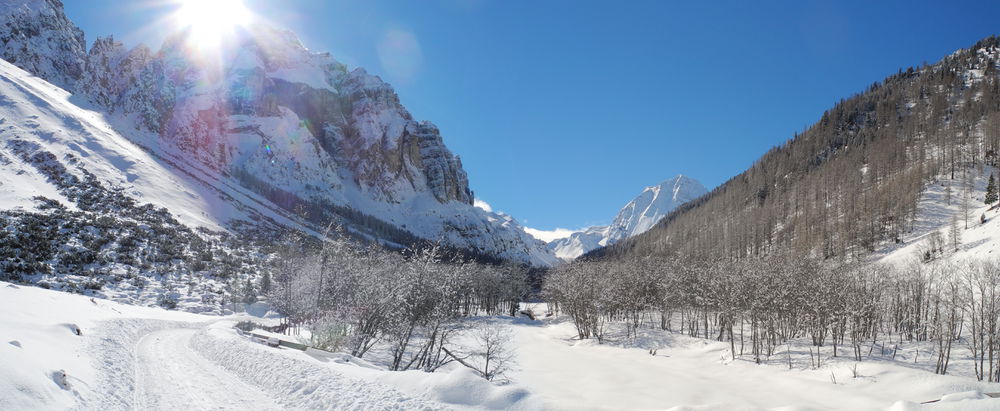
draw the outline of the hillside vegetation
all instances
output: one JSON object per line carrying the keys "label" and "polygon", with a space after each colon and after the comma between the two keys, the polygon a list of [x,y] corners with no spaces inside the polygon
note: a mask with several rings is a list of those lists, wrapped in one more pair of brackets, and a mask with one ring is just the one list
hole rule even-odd
{"label": "hillside vegetation", "polygon": [[854,259],[874,251],[882,244],[901,241],[902,235],[913,228],[918,201],[925,186],[941,177],[956,202],[970,197],[972,177],[986,165],[995,165],[1000,136],[1000,83],[998,77],[998,37],[989,37],[932,65],[902,70],[823,113],[819,121],[800,134],[767,152],[748,169],[699,199],[682,206],[645,234],[590,253],[589,257],[665,256],[695,258],[747,258],[787,253],[822,258]]}

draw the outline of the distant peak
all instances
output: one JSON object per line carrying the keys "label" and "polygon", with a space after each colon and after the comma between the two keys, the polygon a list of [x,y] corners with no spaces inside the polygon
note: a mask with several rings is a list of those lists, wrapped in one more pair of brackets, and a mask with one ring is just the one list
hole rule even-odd
{"label": "distant peak", "polygon": [[6,14],[19,9],[24,10],[24,9],[36,12],[41,10],[62,9],[62,3],[57,0],[0,0],[0,7]]}
{"label": "distant peak", "polygon": [[652,191],[656,192],[661,191],[662,188],[666,188],[674,190],[682,186],[689,186],[699,188],[704,192],[704,188],[698,180],[682,174],[679,174],[674,177],[663,181],[656,185],[646,187],[644,191]]}

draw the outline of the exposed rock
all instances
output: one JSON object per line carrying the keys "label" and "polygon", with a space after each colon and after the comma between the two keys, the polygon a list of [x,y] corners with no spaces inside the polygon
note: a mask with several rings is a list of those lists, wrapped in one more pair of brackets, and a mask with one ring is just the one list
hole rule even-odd
{"label": "exposed rock", "polygon": [[185,31],[170,35],[156,54],[143,45],[129,50],[111,37],[98,38],[87,53],[82,32],[66,19],[58,0],[0,0],[0,15],[7,15],[0,37],[0,56],[74,93],[105,112],[118,132],[167,161],[215,174],[211,181],[242,186],[315,224],[325,224],[334,214],[346,222],[367,226],[369,235],[386,242],[398,241],[399,234],[385,238],[387,224],[421,238],[511,260],[547,266],[557,261],[544,245],[525,234],[513,219],[473,208],[473,193],[460,159],[446,147],[439,129],[429,122],[415,121],[390,85],[361,68],[350,70],[327,54],[310,52],[291,32],[261,25],[240,31],[209,58],[189,42]]}
{"label": "exposed rock", "polygon": [[0,0],[0,57],[9,62],[63,88],[72,89],[83,74],[86,46],[83,32],[67,19],[63,11],[63,4],[58,0]]}

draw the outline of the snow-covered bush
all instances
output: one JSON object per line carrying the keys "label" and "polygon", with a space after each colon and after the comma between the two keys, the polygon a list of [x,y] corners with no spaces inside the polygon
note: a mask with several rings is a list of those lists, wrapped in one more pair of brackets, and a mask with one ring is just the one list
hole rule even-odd
{"label": "snow-covered bush", "polygon": [[389,353],[388,367],[394,370],[419,369],[432,371],[448,361],[443,349],[457,328],[456,321],[463,316],[482,314],[514,314],[527,291],[525,271],[517,267],[484,265],[446,257],[440,248],[433,244],[399,253],[376,246],[359,247],[335,232],[328,232],[328,241],[281,251],[271,283],[270,300],[276,308],[296,322],[308,324],[323,335],[324,343],[342,346],[354,356],[362,357],[378,344],[384,345]]}

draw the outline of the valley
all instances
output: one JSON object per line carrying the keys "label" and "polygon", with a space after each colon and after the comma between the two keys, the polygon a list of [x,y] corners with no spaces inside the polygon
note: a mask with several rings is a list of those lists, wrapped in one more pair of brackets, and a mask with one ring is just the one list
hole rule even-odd
{"label": "valley", "polygon": [[[101,14],[111,4],[45,0],[0,0],[0,312],[0,410],[350,409],[561,410],[1000,410],[1000,37],[968,29],[943,57],[929,43],[913,47],[940,60],[904,68],[911,55],[860,88],[840,76],[826,52],[883,66],[910,48],[875,49],[869,41],[788,55],[788,42],[805,40],[774,27],[710,26],[693,17],[721,16],[703,6],[675,13],[674,5],[583,3],[569,11],[538,4],[539,12],[577,23],[566,27],[525,22],[525,33],[487,29],[524,5],[479,3],[277,5],[237,0],[136,2],[122,14]],[[790,129],[806,110],[807,124],[785,135],[772,135],[774,122]],[[819,90],[837,93],[831,104],[816,107]],[[731,43],[720,53],[714,35],[721,29]],[[829,26],[801,24],[801,31],[829,31]],[[756,34],[765,36],[764,47],[746,45]],[[667,35],[682,26],[701,35]],[[334,46],[317,53],[304,42]]]}

